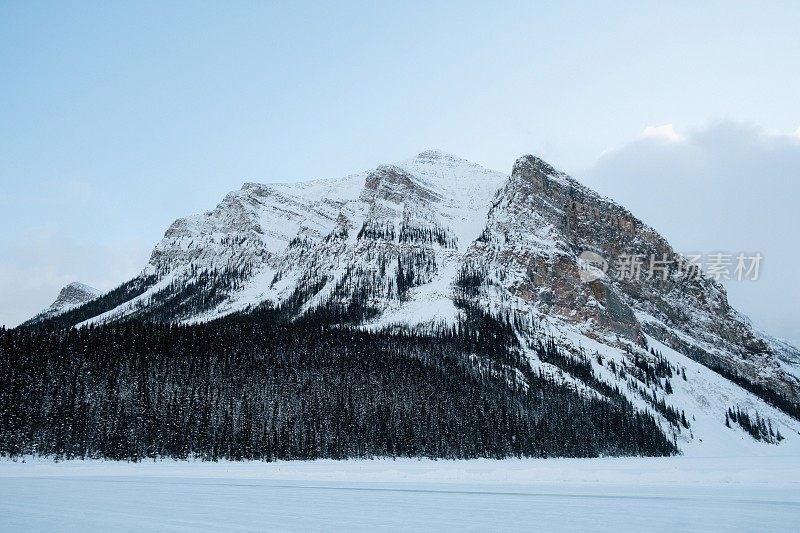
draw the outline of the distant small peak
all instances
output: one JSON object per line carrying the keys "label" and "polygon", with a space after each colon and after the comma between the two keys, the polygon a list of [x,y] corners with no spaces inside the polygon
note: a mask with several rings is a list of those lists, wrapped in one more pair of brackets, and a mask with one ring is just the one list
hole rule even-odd
{"label": "distant small peak", "polygon": [[102,291],[88,285],[78,282],[72,282],[62,288],[54,302],[38,316],[54,316],[61,313],[95,299],[101,295]]}

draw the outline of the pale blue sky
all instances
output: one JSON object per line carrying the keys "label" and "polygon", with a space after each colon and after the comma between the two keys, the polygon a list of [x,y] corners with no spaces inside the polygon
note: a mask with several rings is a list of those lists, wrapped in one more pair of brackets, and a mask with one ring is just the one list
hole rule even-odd
{"label": "pale blue sky", "polygon": [[[683,157],[707,159],[698,138],[745,129],[759,161],[771,157],[762,140],[778,138],[790,146],[800,122],[800,2],[316,2],[129,2],[0,2],[0,323],[15,324],[50,303],[61,284],[76,279],[107,289],[136,273],[170,222],[178,216],[208,209],[244,181],[280,181],[337,176],[405,158],[429,147],[440,148],[505,172],[520,154],[535,153],[613,196],[623,195],[626,205],[646,220],[670,208],[683,218],[714,215],[683,212],[681,205],[653,205],[651,187],[614,177],[631,171],[631,158],[650,169],[656,160],[669,168],[670,159],[651,147],[665,139],[639,139],[644,128],[669,124],[685,139]],[[799,325],[774,309],[785,291],[740,300],[768,329],[800,341]],[[798,198],[800,167],[773,166],[776,198]],[[684,247],[692,247],[696,233],[667,219],[656,227]],[[666,184],[675,177],[665,170],[652,177]],[[730,227],[705,234],[729,236],[739,235]],[[716,174],[710,170],[692,174],[697,181]],[[788,217],[789,230],[798,231],[797,217]]]}

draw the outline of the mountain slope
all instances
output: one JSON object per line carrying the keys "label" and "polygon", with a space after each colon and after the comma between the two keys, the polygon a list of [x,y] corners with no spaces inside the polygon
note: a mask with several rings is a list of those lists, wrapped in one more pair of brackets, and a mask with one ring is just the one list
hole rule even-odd
{"label": "mountain slope", "polygon": [[[531,155],[519,158],[508,176],[439,151],[426,151],[411,159],[341,179],[270,185],[248,184],[229,194],[213,211],[177,220],[156,247],[147,266],[136,279],[84,305],[47,317],[55,325],[110,324],[126,320],[194,324],[254,311],[275,310],[282,319],[351,328],[391,337],[396,344],[406,335],[482,334],[491,320],[509,324],[516,340],[506,356],[483,360],[480,345],[461,354],[481,371],[530,389],[542,376],[583,396],[614,404],[620,397],[640,411],[652,414],[680,449],[775,446],[745,422],[730,422],[729,409],[740,409],[781,429],[781,450],[797,446],[800,411],[800,381],[792,357],[796,350],[754,330],[745,318],[729,306],[724,289],[713,280],[681,270],[682,259],[660,235],[626,210]],[[586,276],[583,253],[588,251],[612,262],[623,256],[653,257],[669,265],[656,276]]]}

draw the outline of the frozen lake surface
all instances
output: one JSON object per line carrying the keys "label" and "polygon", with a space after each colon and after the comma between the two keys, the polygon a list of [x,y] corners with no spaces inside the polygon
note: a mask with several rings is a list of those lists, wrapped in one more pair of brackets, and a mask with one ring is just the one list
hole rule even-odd
{"label": "frozen lake surface", "polygon": [[0,463],[0,531],[244,531],[373,530],[377,528],[418,531],[440,530],[479,531],[519,530],[650,531],[795,531],[800,517],[800,479],[797,460],[790,458],[676,458],[658,459],[455,461],[380,460],[335,462],[223,463],[164,462],[135,464],[91,461]]}

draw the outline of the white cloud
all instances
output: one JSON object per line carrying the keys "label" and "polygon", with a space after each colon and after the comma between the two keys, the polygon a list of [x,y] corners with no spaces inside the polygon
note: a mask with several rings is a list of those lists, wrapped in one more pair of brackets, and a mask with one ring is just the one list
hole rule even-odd
{"label": "white cloud", "polygon": [[664,124],[666,125],[652,126],[647,126],[641,133],[639,137],[641,139],[650,139],[670,143],[677,143],[682,142],[686,139],[674,130],[673,124]]}

